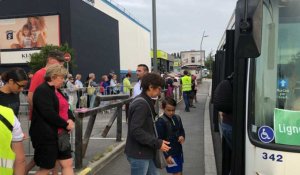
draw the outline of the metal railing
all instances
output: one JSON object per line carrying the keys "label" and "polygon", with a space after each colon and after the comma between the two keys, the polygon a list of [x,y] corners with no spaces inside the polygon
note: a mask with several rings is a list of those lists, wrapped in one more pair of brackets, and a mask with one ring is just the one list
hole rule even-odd
{"label": "metal railing", "polygon": [[[112,109],[117,109],[115,110],[111,110],[115,112],[110,118],[102,131],[102,137],[106,137],[116,119],[116,130],[117,128],[116,137],[117,142],[121,141],[122,135],[122,108],[125,104],[125,111],[126,119],[128,118],[128,114],[129,104],[132,100],[131,95],[124,94],[110,95],[100,95],[98,91],[96,97],[94,104],[92,108],[79,108],[74,111],[76,119],[75,122],[75,138],[71,136],[71,143],[76,143],[72,145],[72,151],[75,146],[75,157],[74,157],[76,169],[82,168],[83,164],[83,159],[86,153],[90,138],[94,127],[95,121],[97,117],[102,119],[103,115],[99,115],[97,114],[103,114],[103,112]],[[26,96],[22,94],[21,97],[20,113],[22,116],[23,124],[27,126],[26,130],[29,129],[30,124],[29,115],[29,106],[26,99]],[[178,102],[182,99],[182,95],[181,86],[174,86],[173,93],[174,99]],[[159,114],[160,105],[161,101],[165,96],[165,91],[162,91],[162,93],[156,104],[156,109]],[[33,156],[32,152],[29,137],[28,142],[28,150],[26,150],[26,156]],[[77,89],[82,95],[86,95],[86,88]],[[87,126],[83,128],[83,121],[84,119],[88,120]],[[95,90],[100,90],[98,86]],[[105,103],[109,101],[111,103]]]}
{"label": "metal railing", "polygon": [[[102,133],[102,136],[105,137],[110,129],[116,118],[117,120],[117,126],[116,141],[121,141],[122,135],[122,106],[130,103],[132,99],[127,95],[111,95],[103,96],[97,95],[94,105],[94,108],[88,109],[87,108],[76,110],[75,113],[76,118],[75,123],[75,168],[77,169],[82,168],[83,161],[83,157],[85,156],[88,145],[97,115],[102,112],[113,108],[117,108],[115,112],[112,116]],[[110,105],[99,107],[101,101],[110,101],[112,100],[122,100],[117,102],[109,104]],[[89,118],[89,120],[83,137],[83,118]]]}

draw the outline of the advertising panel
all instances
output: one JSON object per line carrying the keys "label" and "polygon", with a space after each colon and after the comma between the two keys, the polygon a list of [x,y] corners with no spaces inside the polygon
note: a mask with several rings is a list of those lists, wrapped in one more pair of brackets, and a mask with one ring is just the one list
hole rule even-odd
{"label": "advertising panel", "polygon": [[25,63],[30,60],[30,55],[33,53],[39,52],[40,48],[48,44],[56,45],[60,45],[60,39],[59,16],[57,15],[52,15],[48,16],[31,16],[19,18],[0,19],[0,59],[1,57],[0,64],[6,64]]}

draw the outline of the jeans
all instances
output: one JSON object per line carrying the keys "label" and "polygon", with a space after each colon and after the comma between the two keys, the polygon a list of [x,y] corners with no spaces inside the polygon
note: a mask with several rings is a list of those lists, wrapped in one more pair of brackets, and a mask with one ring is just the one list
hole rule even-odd
{"label": "jeans", "polygon": [[190,105],[189,100],[190,91],[183,91],[183,97],[185,104],[185,110],[189,110]]}
{"label": "jeans", "polygon": [[231,150],[232,150],[232,126],[228,124],[224,123],[221,124],[222,130],[222,132],[225,139],[227,143]]}
{"label": "jeans", "polygon": [[92,95],[88,97],[90,97],[89,106],[89,108],[93,108],[94,107],[94,103],[96,98],[96,95]]}
{"label": "jeans", "polygon": [[130,157],[127,156],[127,160],[129,161],[131,168],[131,175],[160,175],[160,174],[157,168],[156,168],[152,159],[138,159]]}

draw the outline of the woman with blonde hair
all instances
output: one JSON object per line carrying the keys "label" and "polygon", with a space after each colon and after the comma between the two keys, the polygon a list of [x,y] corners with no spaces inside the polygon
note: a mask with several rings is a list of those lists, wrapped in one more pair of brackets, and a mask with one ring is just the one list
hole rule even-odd
{"label": "woman with blonde hair", "polygon": [[34,156],[34,162],[41,168],[35,173],[38,175],[47,175],[55,166],[55,162],[58,161],[62,168],[62,174],[66,174],[70,175],[74,174],[72,166],[73,162],[72,161],[71,148],[69,140],[67,140],[65,145],[61,147],[59,140],[62,135],[68,134],[74,127],[74,117],[72,113],[69,109],[69,105],[67,100],[60,89],[64,82],[64,78],[68,71],[60,65],[56,64],[48,67],[45,76],[45,82],[37,88],[33,96],[33,107],[32,120],[29,132],[32,140],[32,144],[35,149]]}

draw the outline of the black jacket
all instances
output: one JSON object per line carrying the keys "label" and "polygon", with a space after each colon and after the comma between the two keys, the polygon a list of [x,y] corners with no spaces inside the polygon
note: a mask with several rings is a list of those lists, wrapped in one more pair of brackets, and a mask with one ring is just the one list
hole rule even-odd
{"label": "black jacket", "polygon": [[168,117],[165,114],[161,117],[159,117],[156,123],[159,138],[170,142],[169,146],[172,148],[167,152],[164,153],[164,154],[166,158],[171,155],[172,156],[178,156],[183,154],[182,147],[182,145],[178,142],[178,138],[182,135],[185,139],[185,133],[180,116],[175,116],[177,115],[172,116],[172,119]]}
{"label": "black jacket", "polygon": [[154,105],[150,97],[143,93],[136,97],[136,98],[140,97],[144,98],[147,102],[143,101],[144,100],[139,100],[130,104],[129,110],[128,127],[128,132],[125,149],[126,156],[132,157],[138,159],[153,159],[155,154],[155,150],[160,149],[162,144],[162,140],[156,138],[153,126],[153,122],[151,112],[147,103],[149,104],[155,117]]}
{"label": "black jacket", "polygon": [[[62,119],[59,115],[59,102],[57,97],[55,93],[55,87],[51,86],[46,82],[45,82],[39,86],[34,93],[33,98],[33,108],[32,119],[29,133],[31,137],[33,145],[40,144],[57,144],[58,132],[58,128],[66,129],[67,125],[68,125],[66,121]],[[74,116],[70,110],[68,112],[70,119],[74,120]],[[63,95],[60,89],[59,92]]]}

